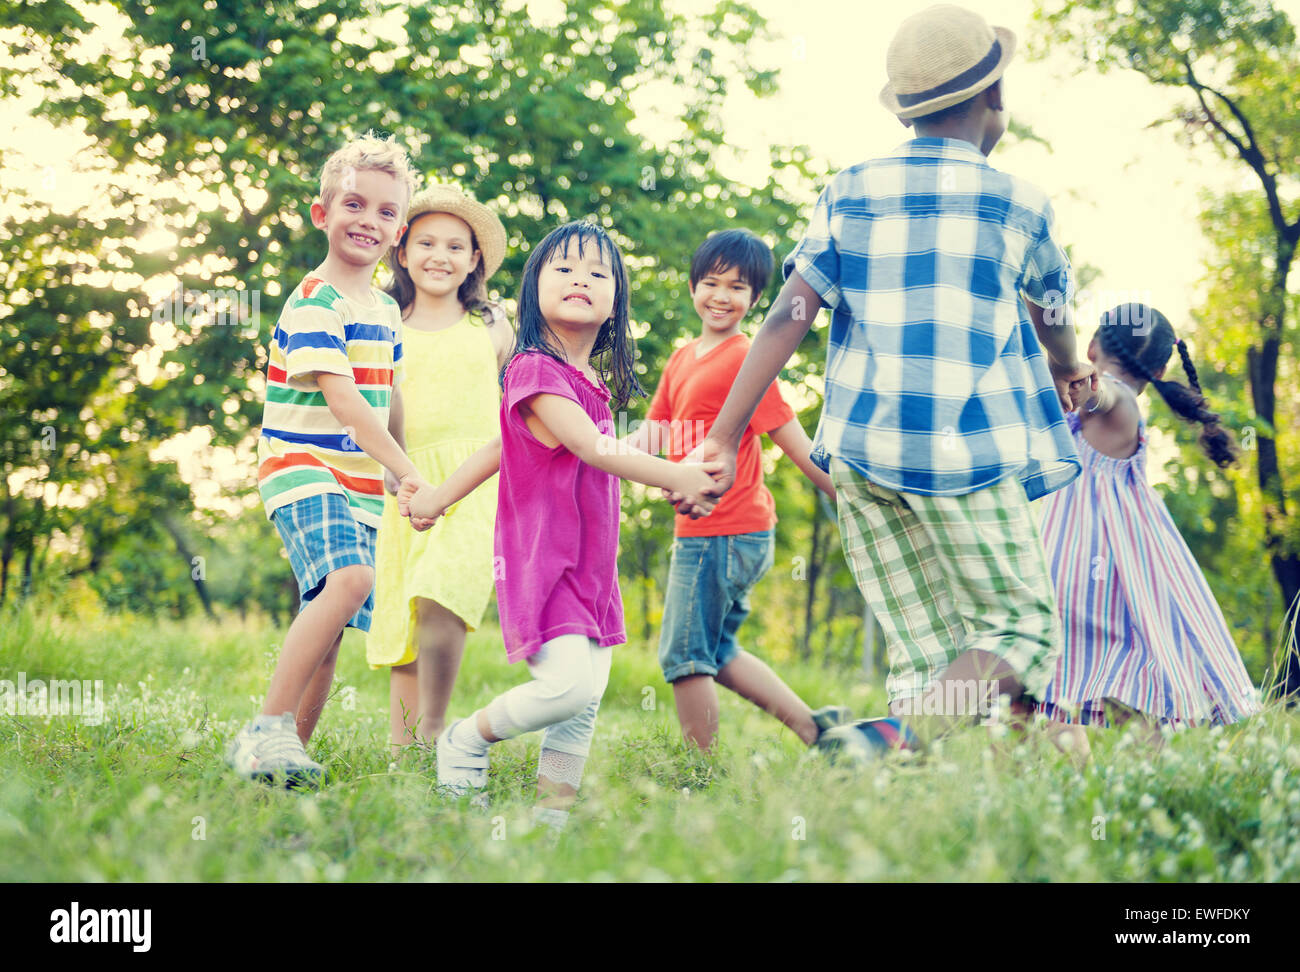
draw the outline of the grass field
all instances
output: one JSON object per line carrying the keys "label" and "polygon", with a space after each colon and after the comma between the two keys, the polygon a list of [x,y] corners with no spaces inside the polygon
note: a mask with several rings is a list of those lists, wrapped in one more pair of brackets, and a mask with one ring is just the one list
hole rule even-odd
{"label": "grass field", "polygon": [[[711,760],[689,754],[679,743],[671,696],[648,649],[617,648],[581,800],[559,841],[529,829],[538,735],[495,746],[487,810],[436,795],[430,755],[410,751],[391,770],[387,747],[387,677],[366,667],[359,635],[345,638],[336,692],[308,749],[332,772],[332,783],[316,794],[274,791],[238,780],[223,765],[224,744],[255,710],[266,688],[280,631],[234,621],[217,626],[110,617],[61,618],[26,612],[5,614],[0,633],[0,678],[103,680],[107,703],[98,726],[73,716],[0,714],[0,881],[1006,881],[1300,881],[1300,728],[1295,714],[1273,709],[1240,727],[1182,733],[1155,756],[1119,734],[1095,737],[1092,765],[1076,771],[1037,736],[994,753],[980,728],[956,735],[923,760],[892,759],[865,773],[834,767],[804,753],[793,735],[734,697],[723,700],[723,748]],[[521,666],[507,666],[494,631],[472,635],[451,712],[461,716],[526,675]],[[884,695],[854,672],[782,663],[781,673],[813,705],[843,700],[859,715],[880,713]]]}

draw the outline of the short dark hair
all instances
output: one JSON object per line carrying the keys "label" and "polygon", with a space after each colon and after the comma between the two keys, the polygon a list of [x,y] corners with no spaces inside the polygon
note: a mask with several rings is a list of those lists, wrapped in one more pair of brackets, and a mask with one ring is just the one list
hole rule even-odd
{"label": "short dark hair", "polygon": [[976,94],[965,100],[935,112],[912,119],[914,126],[939,124],[950,119],[963,118],[969,115],[976,100],[982,92],[977,92]]}
{"label": "short dark hair", "polygon": [[695,252],[690,265],[690,284],[693,289],[706,274],[724,272],[734,267],[738,269],[741,280],[751,287],[753,300],[757,300],[767,286],[773,272],[773,259],[771,250],[760,238],[748,230],[738,229],[718,232],[708,237]]}

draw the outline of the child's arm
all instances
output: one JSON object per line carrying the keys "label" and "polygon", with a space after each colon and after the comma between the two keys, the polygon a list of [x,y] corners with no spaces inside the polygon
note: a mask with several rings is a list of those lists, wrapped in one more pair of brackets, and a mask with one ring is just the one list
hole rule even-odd
{"label": "child's arm", "polygon": [[683,495],[707,514],[717,501],[706,492],[715,483],[709,473],[721,467],[717,464],[675,463],[630,449],[622,441],[601,433],[591,419],[576,402],[560,395],[539,392],[520,403],[520,411],[533,434],[547,446],[562,445],[585,463],[614,475],[650,486],[659,486]]}
{"label": "child's arm", "polygon": [[834,502],[837,496],[828,474],[819,468],[811,459],[812,442],[807,435],[798,419],[796,418],[768,433],[770,437],[807,477]]}
{"label": "child's arm", "polygon": [[[1094,449],[1106,455],[1118,458],[1127,458],[1137,450],[1140,413],[1135,394],[1114,379],[1105,379],[1100,381],[1095,392],[1079,409],[1083,435]],[[1078,393],[1086,397],[1089,392],[1082,388]]]}
{"label": "child's arm", "polygon": [[410,477],[422,483],[415,466],[387,428],[379,421],[373,409],[357,388],[353,377],[318,371],[316,378],[331,413],[364,452],[394,474],[400,482]]}
{"label": "child's arm", "polygon": [[660,455],[668,447],[671,440],[670,435],[670,426],[666,423],[647,419],[639,426],[637,430],[619,441],[631,449],[655,456]]}
{"label": "child's arm", "polygon": [[[404,427],[404,406],[400,391],[400,386],[395,384],[392,390],[389,416],[388,431],[400,448],[405,452]],[[397,477],[385,467],[385,487],[390,494],[396,496],[399,485]]]}
{"label": "child's arm", "polygon": [[[813,320],[822,306],[821,296],[795,272],[791,272],[749,350],[724,404],[707,436],[691,455],[703,461],[720,461],[722,466],[713,495],[720,496],[734,484],[737,451],[745,429],[766,392],[810,328]],[[698,515],[698,509],[684,499],[673,498],[680,514]]]}
{"label": "child's arm", "polygon": [[418,487],[412,483],[404,484],[398,494],[398,506],[400,514],[411,518],[413,526],[420,530],[426,529],[458,502],[499,471],[502,444],[499,436],[475,452],[436,488],[426,483]]}
{"label": "child's arm", "polygon": [[1096,372],[1089,361],[1079,361],[1071,311],[1068,303],[1052,310],[1055,319],[1049,322],[1044,308],[1026,297],[1025,303],[1039,340],[1048,358],[1049,367],[1064,411],[1072,411],[1082,403],[1083,398],[1077,398],[1071,384],[1090,378],[1089,389],[1077,392],[1085,397],[1097,389]]}

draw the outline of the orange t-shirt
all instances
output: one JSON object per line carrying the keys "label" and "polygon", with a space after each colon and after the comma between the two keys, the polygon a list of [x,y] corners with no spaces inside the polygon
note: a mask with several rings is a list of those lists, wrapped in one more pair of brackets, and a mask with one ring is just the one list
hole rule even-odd
{"label": "orange t-shirt", "polygon": [[[698,338],[679,349],[670,358],[651,403],[646,420],[666,422],[672,425],[666,450],[671,461],[680,461],[711,430],[751,344],[744,334],[736,334],[697,359]],[[763,482],[760,435],[775,430],[796,417],[782,397],[775,381],[765,394],[746,428],[738,451],[735,482],[709,516],[694,520],[679,514],[675,524],[675,536],[720,536],[771,530],[777,520],[773,497]]]}

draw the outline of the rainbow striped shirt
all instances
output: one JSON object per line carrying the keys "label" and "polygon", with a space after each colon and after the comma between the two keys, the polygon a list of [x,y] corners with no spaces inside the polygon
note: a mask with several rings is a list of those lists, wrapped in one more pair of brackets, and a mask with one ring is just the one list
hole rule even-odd
{"label": "rainbow striped shirt", "polygon": [[400,311],[393,298],[373,289],[374,302],[369,307],[347,299],[322,278],[309,275],[292,293],[281,312],[270,343],[266,399],[261,434],[258,441],[259,489],[268,517],[280,507],[311,496],[328,493],[343,494],[358,522],[379,528],[384,497],[383,468],[354,442],[346,429],[334,418],[316,381],[317,373],[349,375],[386,427],[392,393],[401,366]]}

